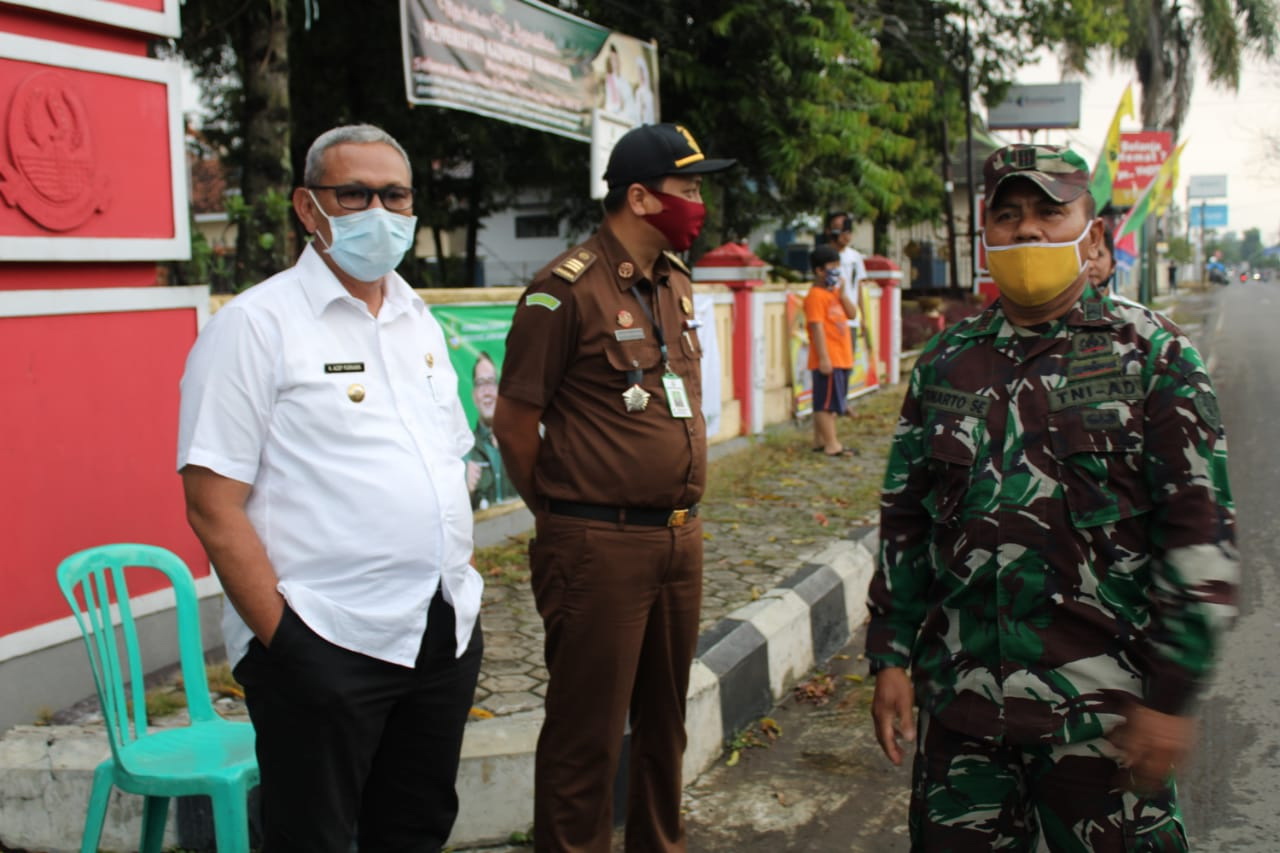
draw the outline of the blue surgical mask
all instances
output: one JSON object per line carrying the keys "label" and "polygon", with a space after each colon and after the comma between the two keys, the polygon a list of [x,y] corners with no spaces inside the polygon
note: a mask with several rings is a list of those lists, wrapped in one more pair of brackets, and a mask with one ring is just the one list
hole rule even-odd
{"label": "blue surgical mask", "polygon": [[829,269],[825,271],[825,283],[828,288],[833,288],[839,285],[841,280],[841,272],[837,269]]}
{"label": "blue surgical mask", "polygon": [[418,218],[390,212],[379,207],[341,216],[328,216],[312,195],[316,208],[329,224],[333,243],[323,249],[339,267],[358,281],[367,282],[377,281],[396,268],[413,243]]}

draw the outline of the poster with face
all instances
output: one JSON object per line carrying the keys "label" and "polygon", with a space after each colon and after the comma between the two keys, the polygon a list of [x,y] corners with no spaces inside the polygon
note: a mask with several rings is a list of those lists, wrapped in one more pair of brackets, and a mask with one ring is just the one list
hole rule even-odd
{"label": "poster with face", "polygon": [[492,425],[502,364],[505,356],[505,341],[514,312],[514,304],[433,305],[430,310],[443,327],[451,361],[459,377],[459,393],[468,421],[473,427],[475,445],[466,458],[467,483],[473,510],[483,510],[519,497],[506,474]]}
{"label": "poster with face", "polygon": [[609,114],[623,118],[631,126],[657,123],[659,115],[656,64],[656,52],[653,45],[630,37],[613,34],[606,41],[595,63],[595,69],[602,84],[597,106]]}

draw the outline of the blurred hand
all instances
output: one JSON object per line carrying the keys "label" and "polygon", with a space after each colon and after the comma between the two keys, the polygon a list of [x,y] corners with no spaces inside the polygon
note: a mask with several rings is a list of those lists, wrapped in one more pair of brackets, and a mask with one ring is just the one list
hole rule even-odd
{"label": "blurred hand", "polygon": [[1189,755],[1195,736],[1195,718],[1165,714],[1136,704],[1126,711],[1126,721],[1108,737],[1122,754],[1121,786],[1138,793],[1151,793],[1165,787],[1169,778]]}
{"label": "blurred hand", "polygon": [[876,676],[875,692],[872,704],[872,713],[877,739],[884,753],[894,765],[901,765],[903,756],[899,739],[914,743],[916,736],[914,717],[914,689],[907,671],[902,668],[892,667],[880,671]]}
{"label": "blurred hand", "polygon": [[473,461],[466,461],[466,477],[467,487],[469,492],[474,492],[478,485],[481,477],[482,469],[480,465]]}
{"label": "blurred hand", "polygon": [[831,360],[827,358],[820,359],[818,370],[824,375],[828,376],[832,374],[833,370],[833,366]]}

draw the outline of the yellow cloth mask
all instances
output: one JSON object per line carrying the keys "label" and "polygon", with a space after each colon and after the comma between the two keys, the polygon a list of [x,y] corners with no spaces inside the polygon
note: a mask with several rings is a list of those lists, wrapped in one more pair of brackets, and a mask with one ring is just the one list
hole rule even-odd
{"label": "yellow cloth mask", "polygon": [[1091,222],[1075,240],[1063,243],[1017,243],[1007,246],[991,247],[983,234],[983,245],[987,253],[987,266],[1002,295],[1019,306],[1030,308],[1046,304],[1071,286],[1086,268],[1088,262],[1081,259],[1076,249],[1090,231]]}

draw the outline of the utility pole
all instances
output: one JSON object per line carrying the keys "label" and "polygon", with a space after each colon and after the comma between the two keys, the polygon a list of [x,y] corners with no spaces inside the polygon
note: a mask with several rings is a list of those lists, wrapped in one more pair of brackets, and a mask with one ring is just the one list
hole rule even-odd
{"label": "utility pole", "polygon": [[972,55],[969,31],[969,14],[967,6],[964,12],[964,77],[962,89],[965,102],[966,128],[966,151],[965,162],[968,203],[968,242],[970,253],[969,285],[972,292],[977,292],[978,280],[977,213],[973,166],[973,126],[971,77]]}

